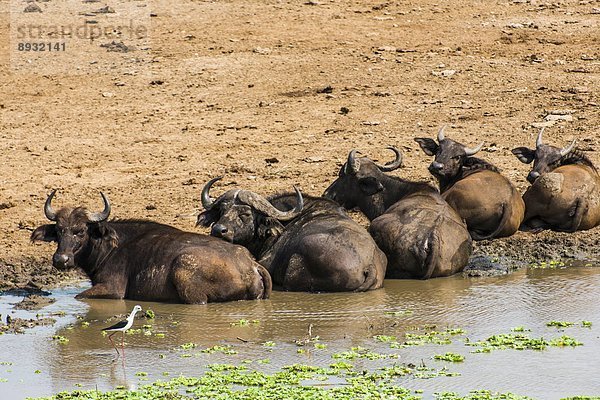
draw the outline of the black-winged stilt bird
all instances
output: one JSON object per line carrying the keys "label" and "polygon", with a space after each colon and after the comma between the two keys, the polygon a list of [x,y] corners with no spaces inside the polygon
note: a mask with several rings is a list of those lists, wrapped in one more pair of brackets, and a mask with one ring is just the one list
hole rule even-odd
{"label": "black-winged stilt bird", "polygon": [[142,310],[141,305],[135,305],[132,311],[126,319],[118,322],[115,324],[106,328],[102,329],[102,331],[111,332],[108,337],[111,343],[115,349],[117,353],[117,360],[120,355],[118,349],[112,340],[112,336],[118,332],[122,332],[122,351],[124,356],[124,332],[131,328],[133,324],[134,319],[137,312]]}

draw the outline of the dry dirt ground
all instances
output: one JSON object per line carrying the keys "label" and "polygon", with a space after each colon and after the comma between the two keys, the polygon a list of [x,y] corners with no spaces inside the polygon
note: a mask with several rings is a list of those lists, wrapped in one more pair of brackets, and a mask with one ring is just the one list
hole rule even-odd
{"label": "dry dirt ground", "polygon": [[[44,287],[62,282],[73,274],[59,274],[50,267],[53,244],[30,244],[29,235],[35,227],[46,222],[42,208],[50,189],[59,188],[54,205],[85,205],[97,210],[102,207],[99,190],[109,195],[115,218],[148,218],[193,231],[202,185],[217,174],[226,176],[213,190],[216,195],[233,185],[265,194],[290,190],[295,183],[306,193],[318,195],[328,186],[353,147],[382,163],[393,156],[385,146],[396,145],[404,154],[404,167],[394,173],[406,178],[432,181],[426,168],[430,162],[412,138],[435,135],[441,124],[449,124],[445,134],[470,146],[485,141],[481,155],[498,166],[524,192],[528,168],[509,152],[516,146],[533,147],[539,124],[563,117],[545,130],[545,141],[562,146],[575,139],[596,165],[600,165],[600,1],[583,0],[445,1],[284,1],[262,0],[196,1],[152,1],[145,10],[151,37],[146,45],[118,35],[94,40],[95,54],[80,53],[67,67],[48,63],[37,72],[10,62],[16,41],[10,34],[10,5],[0,2],[0,233],[0,288],[31,285]],[[573,234],[526,234],[479,245],[477,251],[520,260],[541,260],[565,257],[600,259],[599,229]],[[83,7],[119,6],[119,0],[79,5]],[[112,41],[130,46],[130,52],[110,51]],[[59,3],[39,2],[42,11]]]}

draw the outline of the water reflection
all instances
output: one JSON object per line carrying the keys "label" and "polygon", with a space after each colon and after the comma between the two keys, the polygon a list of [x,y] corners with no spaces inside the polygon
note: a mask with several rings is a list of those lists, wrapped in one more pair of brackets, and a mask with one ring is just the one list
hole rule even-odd
{"label": "water reflection", "polygon": [[[445,364],[431,359],[434,354],[452,351],[465,355],[466,362],[447,366],[462,376],[419,380],[412,377],[402,378],[399,383],[408,387],[426,389],[426,394],[442,390],[466,391],[483,388],[529,395],[536,398],[556,398],[567,395],[600,393],[597,377],[600,373],[600,365],[595,355],[600,349],[597,332],[600,327],[600,307],[595,290],[600,284],[600,268],[584,267],[558,270],[525,270],[503,277],[469,279],[454,277],[422,281],[401,280],[385,281],[385,289],[364,293],[351,294],[343,293],[314,294],[275,292],[269,301],[248,301],[200,306],[151,303],[140,303],[144,310],[151,309],[157,314],[154,320],[135,319],[134,329],[149,325],[148,334],[126,335],[126,358],[113,362],[115,350],[99,330],[115,322],[109,318],[117,314],[126,315],[135,303],[127,301],[99,300],[78,301],[72,298],[76,290],[58,291],[53,294],[59,301],[43,311],[65,310],[67,314],[57,332],[44,328],[19,336],[0,335],[0,362],[7,361],[13,365],[0,365],[0,388],[16,399],[34,395],[44,395],[79,387],[104,390],[118,386],[131,387],[169,375],[197,375],[213,362],[241,363],[245,360],[254,360],[250,367],[271,372],[292,363],[308,363],[325,366],[332,362],[332,354],[359,345],[383,353],[397,353],[397,362],[423,363],[441,369]],[[401,339],[406,332],[426,325],[463,328],[470,340],[479,340],[498,333],[508,333],[512,327],[523,326],[531,329],[531,336],[551,338],[567,333],[586,344],[577,348],[555,348],[540,352],[507,350],[475,355],[460,339],[447,346],[432,345],[390,350],[390,345],[373,340],[374,335],[393,335]],[[328,349],[316,349],[310,344],[301,355],[295,341],[306,337],[312,323],[312,335],[318,335]],[[563,331],[545,326],[549,320],[592,321],[592,328],[571,327]],[[199,351],[217,345],[229,345],[237,354],[205,353]],[[358,360],[354,362],[356,368],[372,369],[390,362]],[[54,334],[66,337],[70,341],[63,345],[49,339]],[[6,298],[0,298],[0,313],[6,304]],[[195,348],[183,349],[181,345],[195,343]],[[268,358],[269,364],[256,363]]]}

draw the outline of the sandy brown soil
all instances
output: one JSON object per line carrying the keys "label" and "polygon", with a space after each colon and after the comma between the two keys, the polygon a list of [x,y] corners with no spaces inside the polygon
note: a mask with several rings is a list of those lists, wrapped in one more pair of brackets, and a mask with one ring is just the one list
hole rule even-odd
{"label": "sandy brown soil", "polygon": [[[35,227],[46,222],[41,208],[51,188],[60,188],[54,203],[101,208],[100,189],[108,195],[113,205],[113,218],[148,218],[193,231],[202,186],[211,176],[225,175],[224,183],[215,186],[215,195],[234,185],[264,194],[288,190],[295,184],[308,194],[320,194],[329,185],[352,147],[382,162],[393,156],[383,148],[391,144],[403,150],[405,167],[395,173],[411,179],[431,179],[426,168],[430,161],[412,139],[416,136],[434,136],[439,126],[448,124],[446,135],[472,145],[485,140],[483,157],[497,164],[520,190],[525,190],[527,169],[509,151],[520,145],[533,146],[538,129],[533,126],[554,111],[571,116],[573,121],[560,121],[546,130],[546,141],[563,146],[575,138],[596,164],[600,166],[600,2],[591,0],[439,1],[426,0],[409,2],[232,0],[208,2],[186,0],[151,4],[147,12],[152,12],[150,45],[125,53],[103,49],[97,64],[116,68],[81,74],[25,74],[11,67],[8,5],[0,3],[0,221],[0,288],[30,283],[45,287],[70,277],[49,267],[54,244],[30,244],[29,235]],[[486,252],[523,259],[565,257],[600,259],[599,228],[574,234],[522,234],[479,247]],[[82,55],[82,65],[91,63]]]}

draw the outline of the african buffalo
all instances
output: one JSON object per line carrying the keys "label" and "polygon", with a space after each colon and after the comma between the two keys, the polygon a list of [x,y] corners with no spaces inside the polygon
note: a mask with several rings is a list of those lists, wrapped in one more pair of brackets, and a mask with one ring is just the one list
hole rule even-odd
{"label": "african buffalo", "polygon": [[209,180],[202,192],[202,204],[206,210],[198,216],[198,225],[212,226],[211,234],[228,241],[246,246],[271,274],[274,282],[285,290],[316,292],[365,291],[382,287],[385,274],[387,260],[366,231],[349,217],[337,204],[326,199],[310,197],[304,199],[296,187],[296,194],[284,194],[267,199],[252,192],[238,189],[229,190],[215,200],[210,197],[210,188],[220,177]]}
{"label": "african buffalo", "polygon": [[366,157],[357,158],[357,150],[350,151],[347,162],[342,166],[337,179],[325,190],[324,197],[332,199],[348,209],[358,207],[371,221],[369,231],[388,259],[387,278],[413,278],[424,279],[446,276],[459,272],[464,268],[472,251],[471,238],[462,220],[455,210],[450,207],[435,188],[423,182],[412,182],[384,174],[401,167],[401,153],[395,147],[388,147],[397,154],[395,161],[384,166],[378,165]]}
{"label": "african buffalo", "polygon": [[536,148],[519,147],[512,150],[520,161],[527,164],[534,162],[533,168],[526,178],[531,184],[523,196],[526,206],[525,216],[521,229],[525,230],[538,231],[545,229],[570,232],[590,229],[600,224],[600,177],[597,170],[587,156],[575,148],[575,141],[570,145],[562,149],[543,143],[542,135],[545,129],[541,128],[536,141]]}
{"label": "african buffalo", "polygon": [[108,198],[101,192],[104,203],[104,210],[97,214],[82,207],[53,210],[51,202],[57,190],[53,190],[47,198],[44,209],[46,217],[56,223],[39,226],[31,235],[31,241],[58,242],[58,248],[53,257],[53,264],[57,269],[82,268],[91,280],[93,286],[79,294],[76,298],[102,298],[191,303],[198,304],[236,300],[265,299],[270,296],[272,283],[268,272],[254,260],[245,248],[221,241],[209,236],[185,232],[169,226],[145,220],[123,220],[107,221],[111,208]]}
{"label": "african buffalo", "polygon": [[415,138],[424,152],[430,156],[436,157],[429,167],[430,173],[438,180],[442,196],[459,214],[465,221],[473,240],[482,240],[510,236],[518,230],[524,216],[525,206],[520,194],[509,180],[501,174],[495,166],[486,161],[472,156],[482,148],[483,142],[474,150],[444,136],[444,126],[438,131],[438,143],[429,138]]}

